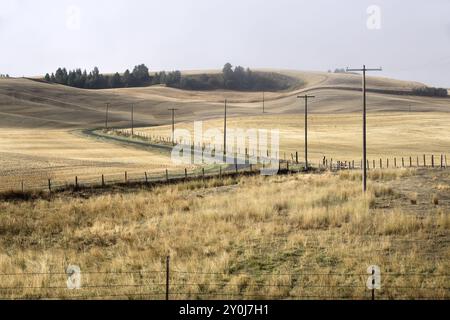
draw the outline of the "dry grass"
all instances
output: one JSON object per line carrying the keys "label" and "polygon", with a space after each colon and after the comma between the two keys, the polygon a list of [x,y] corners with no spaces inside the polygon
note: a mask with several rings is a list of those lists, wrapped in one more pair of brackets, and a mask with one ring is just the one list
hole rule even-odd
{"label": "dry grass", "polygon": [[[0,202],[0,273],[43,272],[63,272],[70,263],[81,266],[84,288],[73,292],[63,289],[1,289],[1,297],[49,298],[53,297],[106,298],[112,294],[120,298],[163,298],[165,274],[148,272],[163,270],[166,255],[170,255],[172,268],[171,288],[172,298],[291,298],[322,297],[359,298],[368,297],[369,293],[365,288],[366,268],[375,263],[383,269],[383,290],[376,294],[384,298],[448,298],[448,289],[419,289],[448,287],[448,277],[437,276],[447,273],[449,265],[449,202],[443,202],[439,208],[428,202],[426,216],[416,214],[405,207],[409,200],[395,184],[410,179],[428,179],[411,170],[396,170],[380,174],[372,173],[367,196],[363,197],[357,174],[351,173],[240,178],[191,182],[128,194],[116,193],[99,195],[88,198],[59,198],[26,202]],[[2,287],[65,287],[65,275],[10,276],[2,278]],[[87,273],[88,271],[116,272],[133,271],[137,273],[114,274]],[[441,184],[445,184],[447,176],[441,176]],[[393,274],[415,273],[407,276]],[[396,204],[386,208],[385,203]]]}

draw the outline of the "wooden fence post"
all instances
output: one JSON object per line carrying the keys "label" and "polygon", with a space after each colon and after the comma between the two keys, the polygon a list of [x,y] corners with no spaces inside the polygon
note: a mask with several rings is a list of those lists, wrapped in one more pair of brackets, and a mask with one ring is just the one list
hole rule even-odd
{"label": "wooden fence post", "polygon": [[75,188],[78,189],[78,178],[79,177],[75,176]]}
{"label": "wooden fence post", "polygon": [[382,161],[381,157],[379,161],[380,167],[381,170],[382,168]]}
{"label": "wooden fence post", "polygon": [[424,163],[424,167],[426,167],[426,156],[424,153],[423,158],[424,162],[423,160]]}
{"label": "wooden fence post", "polygon": [[124,174],[125,183],[128,183],[128,179],[127,172],[126,170]]}
{"label": "wooden fence post", "polygon": [[440,167],[443,168],[443,156],[441,153],[440,158]]}
{"label": "wooden fence post", "polygon": [[51,194],[52,189],[51,191],[51,179],[48,179],[48,189]]}
{"label": "wooden fence post", "polygon": [[418,169],[419,165],[419,158],[420,157],[416,156],[416,166]]}
{"label": "wooden fence post", "polygon": [[105,185],[104,175],[102,173],[102,179],[101,177],[102,181],[102,187],[106,186]]}
{"label": "wooden fence post", "polygon": [[402,168],[404,168],[404,157],[402,157]]}
{"label": "wooden fence post", "polygon": [[297,150],[295,156],[296,160],[296,164],[300,163],[298,161],[298,154]]}
{"label": "wooden fence post", "polygon": [[376,167],[376,163],[374,159],[373,161],[373,169],[377,168]]}
{"label": "wooden fence post", "polygon": [[147,185],[148,181],[148,177],[147,172],[144,172],[145,178],[145,182]]}
{"label": "wooden fence post", "polygon": [[219,166],[219,178],[222,179],[222,166]]}
{"label": "wooden fence post", "polygon": [[433,169],[434,167],[434,155],[431,155],[431,163]]}
{"label": "wooden fence post", "polygon": [[412,166],[412,158],[410,155],[409,159],[410,165],[410,169]]}
{"label": "wooden fence post", "polygon": [[206,177],[205,176],[205,170],[206,169],[202,168],[202,178]]}
{"label": "wooden fence post", "polygon": [[389,167],[389,158],[387,158],[386,163],[388,169]]}
{"label": "wooden fence post", "polygon": [[166,171],[166,180],[168,183],[169,179],[169,176],[168,169],[166,169],[165,173]]}
{"label": "wooden fence post", "polygon": [[188,178],[187,173],[187,168],[184,169],[185,173],[185,179],[187,179]]}
{"label": "wooden fence post", "polygon": [[397,164],[396,157],[394,157],[394,168],[397,168]]}
{"label": "wooden fence post", "polygon": [[24,183],[22,179],[21,184],[21,190],[23,194],[24,192]]}

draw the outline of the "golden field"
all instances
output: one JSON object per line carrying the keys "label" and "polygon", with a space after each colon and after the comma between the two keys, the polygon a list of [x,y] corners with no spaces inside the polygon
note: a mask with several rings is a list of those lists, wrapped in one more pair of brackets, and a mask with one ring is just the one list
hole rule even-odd
{"label": "golden field", "polygon": [[[47,199],[19,202],[0,202],[0,275],[2,279],[1,298],[163,299],[165,287],[165,259],[168,254],[171,260],[170,299],[213,299],[220,298],[243,299],[261,298],[286,299],[368,299],[371,292],[365,288],[368,266],[375,264],[382,269],[382,289],[376,292],[377,299],[405,299],[449,298],[449,279],[450,175],[448,170],[398,170],[370,171],[369,190],[364,198],[361,193],[360,174],[352,171],[267,177],[257,176],[194,181],[151,189],[140,188],[118,193],[110,191],[98,194],[59,194]],[[65,270],[70,263],[81,267],[82,289],[67,291]]]}
{"label": "golden field", "polygon": [[[367,120],[368,132],[367,137],[368,153],[371,168],[375,159],[377,168],[381,157],[385,167],[387,157],[393,166],[393,157],[397,157],[399,166],[401,157],[405,158],[406,163],[409,167],[409,156],[413,157],[413,164],[416,165],[417,157],[423,165],[423,154],[426,154],[428,165],[432,164],[429,156],[435,155],[437,164],[440,154],[450,153],[450,135],[445,133],[450,130],[450,113],[415,113],[395,112],[389,113],[377,112],[368,114]],[[309,159],[315,167],[325,157],[335,160],[360,162],[362,147],[362,117],[360,113],[349,114],[311,114],[308,118],[308,149]],[[266,114],[261,116],[229,118],[227,122],[228,135],[234,129],[255,129],[280,130],[280,158],[290,160],[292,154],[298,151],[300,159],[304,160],[304,116],[299,114],[293,115],[278,115]],[[171,138],[171,125],[162,126],[136,129],[138,131],[156,137]],[[203,121],[203,131],[216,128],[223,132],[223,119]],[[176,124],[176,129],[188,129],[192,134],[192,142],[194,138],[194,122],[186,122]],[[205,138],[204,143],[222,148],[223,138],[216,141]]]}
{"label": "golden field", "polygon": [[[289,91],[265,93],[265,107],[268,114],[262,115],[262,92],[206,91],[186,91],[158,86],[104,90],[85,90],[19,78],[13,79],[0,79],[0,144],[1,148],[0,190],[20,189],[23,180],[25,189],[46,187],[48,178],[60,185],[73,183],[76,175],[82,181],[100,181],[102,174],[112,176],[106,180],[116,179],[128,172],[142,179],[144,173],[176,168],[169,158],[169,153],[149,147],[139,149],[127,143],[89,137],[80,133],[85,129],[103,128],[105,124],[105,102],[111,102],[108,117],[108,127],[125,128],[130,127],[131,105],[134,104],[134,119],[137,132],[149,132],[170,137],[168,125],[171,121],[171,114],[168,108],[177,108],[176,117],[177,127],[191,127],[194,120],[206,120],[206,126],[217,126],[222,130],[223,100],[228,99],[229,128],[236,126],[247,128],[276,128],[281,130],[281,158],[290,158],[290,153],[299,152],[300,161],[303,157],[303,101],[298,99],[296,95],[308,92],[317,96],[310,103],[310,159],[315,164],[325,156],[330,159],[345,161],[360,159],[361,129],[360,123],[361,93],[354,90],[360,87],[360,76],[353,74],[339,74],[282,70],[269,70],[280,72],[299,79],[304,86]],[[369,124],[369,157],[408,156],[435,153],[439,154],[448,151],[449,141],[444,133],[448,126],[449,99],[373,93],[368,94]],[[378,77],[369,77],[367,84],[369,89],[409,90],[423,84]]]}
{"label": "golden field", "polygon": [[45,188],[47,184],[47,179],[51,179],[58,184],[74,183],[75,176],[79,177],[80,183],[88,181],[101,181],[101,175],[110,176],[116,179],[123,176],[126,170],[132,176],[138,176],[142,178],[145,172],[161,172],[167,168],[172,169],[176,167],[168,159],[168,153],[163,153],[157,150],[143,150],[124,145],[99,140],[84,136],[80,132],[54,129],[41,130],[25,129],[0,129],[0,168],[1,190],[20,189],[23,180],[25,189],[36,188]]}
{"label": "golden field", "polygon": [[[369,170],[369,189],[366,196],[361,195],[361,174],[356,171],[323,172],[269,177],[256,176],[198,180],[148,188],[136,185],[38,194],[31,200],[1,200],[0,208],[0,298],[164,299],[166,256],[170,256],[170,299],[258,299],[363,299],[371,297],[365,286],[368,266],[376,264],[382,269],[382,289],[375,293],[378,299],[431,298],[449,299],[449,249],[450,177],[448,169],[423,169]],[[0,190],[19,190],[24,180],[27,193],[31,186],[45,190],[48,179],[61,184],[73,184],[76,175],[80,182],[93,181],[99,184],[103,173],[109,185],[111,176],[123,177],[125,171],[142,179],[144,173],[180,169],[171,162],[168,152],[137,139],[138,143],[86,134],[86,129],[101,132],[105,123],[105,103],[110,101],[109,128],[129,128],[131,104],[134,108],[135,132],[170,138],[171,108],[176,108],[177,128],[192,128],[193,120],[203,120],[206,128],[223,128],[223,100],[228,99],[228,128],[280,129],[281,158],[297,151],[302,162],[304,141],[303,102],[296,95],[307,93],[317,95],[309,104],[309,154],[314,166],[325,157],[337,161],[358,161],[361,156],[361,99],[359,75],[284,70],[279,72],[299,78],[304,85],[290,91],[265,93],[266,114],[262,115],[262,92],[185,91],[159,86],[105,90],[83,90],[24,79],[0,79]],[[368,93],[368,157],[369,161],[397,157],[398,165],[401,157],[448,154],[450,148],[449,123],[450,99],[376,93]],[[370,76],[368,89],[409,90],[422,84]],[[82,273],[82,290],[66,290],[66,268],[72,264],[79,265]]]}

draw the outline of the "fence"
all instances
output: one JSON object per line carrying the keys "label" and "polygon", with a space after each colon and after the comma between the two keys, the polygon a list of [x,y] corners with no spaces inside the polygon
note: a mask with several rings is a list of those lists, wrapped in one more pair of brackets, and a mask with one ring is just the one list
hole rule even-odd
{"label": "fence", "polygon": [[[86,271],[68,267],[67,272],[19,273],[0,273],[1,284],[7,277],[15,285],[0,285],[0,298],[5,299],[151,299],[163,300],[190,299],[231,299],[235,300],[246,299],[330,299],[334,300],[351,299],[381,300],[386,299],[450,299],[450,273],[427,273],[380,271],[377,266],[366,266],[362,268],[368,272],[355,273],[321,272],[306,269],[283,273],[190,271],[171,268],[169,256],[165,260],[165,267],[158,270]],[[441,285],[430,284],[428,280],[438,278]],[[410,285],[408,279],[416,279]],[[399,279],[402,284],[398,286]]]}
{"label": "fence", "polygon": [[[115,185],[124,186],[134,184],[151,184],[184,181],[191,179],[202,179],[216,177],[220,178],[237,174],[257,174],[271,165],[275,159],[270,157],[269,152],[263,156],[258,155],[254,157],[246,149],[244,154],[234,153],[230,161],[235,164],[199,166],[193,169],[188,168],[172,170],[167,169],[157,172],[147,172],[139,173],[126,171],[121,174],[113,174],[84,177],[74,176],[72,180],[62,179],[49,179],[36,182],[23,180],[12,183],[1,183],[0,192],[7,193],[46,192],[54,192],[71,189],[96,188],[103,188]],[[417,168],[438,168],[443,169],[447,168],[447,156],[443,154],[437,156],[433,155],[426,155],[411,157],[368,159],[366,165],[367,170],[380,169]],[[316,165],[309,163],[308,167],[312,169],[337,171],[342,170],[356,170],[362,168],[362,161],[349,160],[345,161],[325,157]],[[291,155],[291,159],[280,160],[278,164],[278,174],[286,174],[304,171],[305,163],[300,161],[297,152]],[[202,158],[212,151],[206,148],[201,148]]]}

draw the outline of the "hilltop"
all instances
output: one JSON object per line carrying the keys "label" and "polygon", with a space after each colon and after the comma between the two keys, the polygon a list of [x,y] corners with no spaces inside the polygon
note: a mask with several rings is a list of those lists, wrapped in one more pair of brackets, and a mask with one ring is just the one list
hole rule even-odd
{"label": "hilltop", "polygon": [[[0,127],[44,128],[89,128],[103,126],[105,117],[105,102],[111,102],[109,123],[115,126],[128,126],[130,119],[131,104],[135,104],[135,117],[136,125],[159,125],[168,123],[170,119],[167,109],[171,107],[178,107],[178,120],[185,121],[216,118],[222,116],[224,98],[228,99],[230,110],[230,116],[256,115],[260,113],[262,102],[262,92],[247,92],[228,90],[197,91],[176,89],[160,85],[146,87],[94,90],[82,89],[21,78],[1,78],[0,83]],[[299,103],[295,96],[308,91],[317,95],[311,113],[335,113],[360,111],[360,99],[361,76],[356,74],[338,74],[322,72],[311,72],[284,70],[262,70],[266,72],[275,72],[297,79],[301,84],[294,89],[265,93],[266,110],[273,114],[300,113]],[[368,77],[367,86],[370,92],[369,99],[369,111],[407,111],[411,107],[416,111],[448,111],[450,104],[448,99],[443,98],[423,97],[404,94],[426,85],[420,83],[379,77]],[[187,72],[187,74],[201,74],[205,71]]]}

